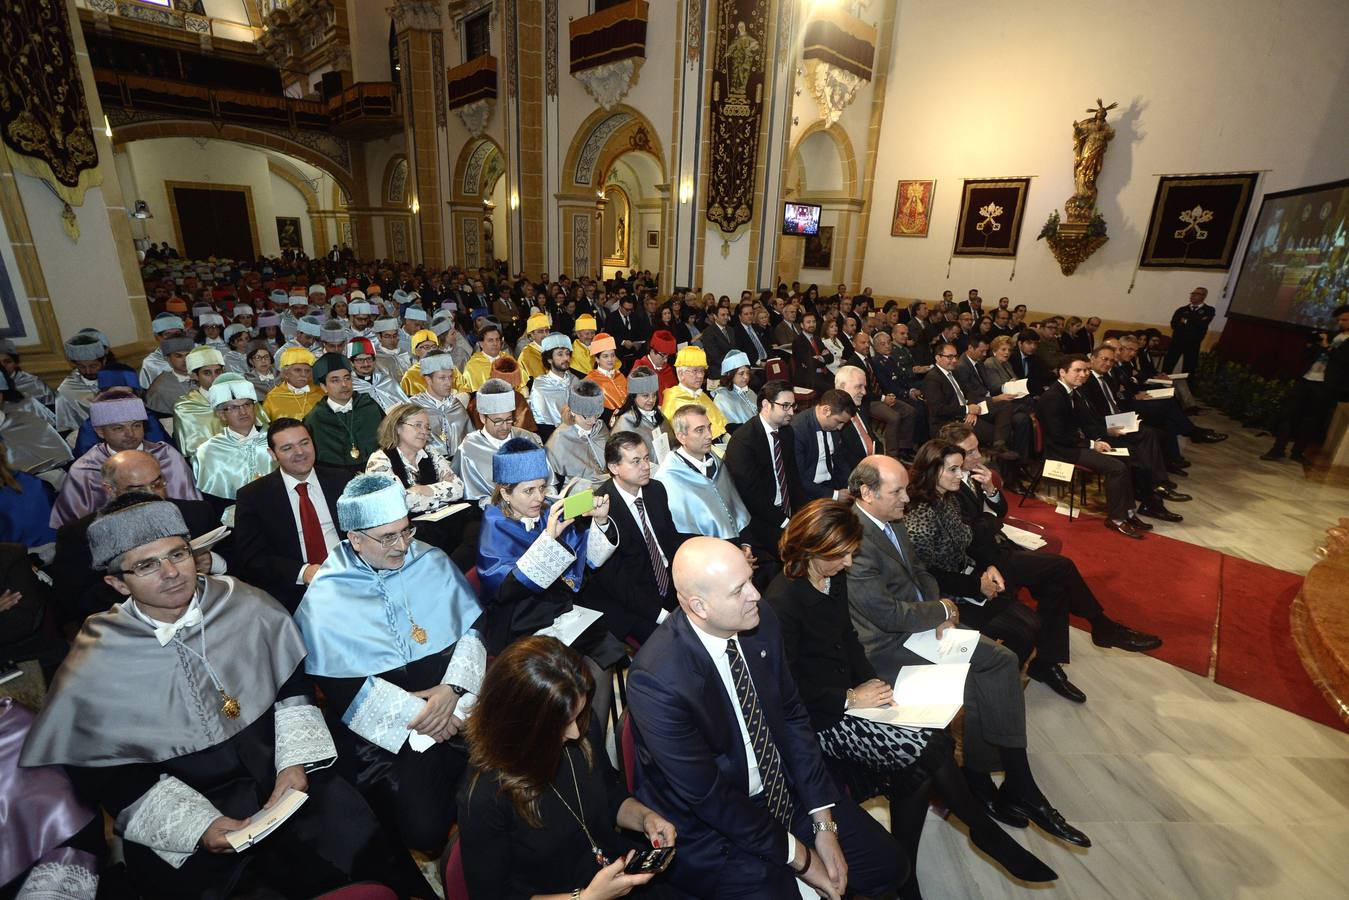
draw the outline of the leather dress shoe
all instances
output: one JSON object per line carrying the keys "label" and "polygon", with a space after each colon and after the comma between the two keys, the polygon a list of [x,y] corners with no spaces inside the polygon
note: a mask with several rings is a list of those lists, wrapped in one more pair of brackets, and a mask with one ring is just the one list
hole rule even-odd
{"label": "leather dress shoe", "polygon": [[1016,828],[1026,828],[1029,824],[1029,820],[1026,816],[1004,807],[995,796],[986,798],[980,798],[986,810],[991,818],[1009,827]]}
{"label": "leather dress shoe", "polygon": [[1173,486],[1162,486],[1156,493],[1160,500],[1176,502],[1185,502],[1193,499],[1191,495],[1178,492]]}
{"label": "leather dress shoe", "polygon": [[1085,703],[1087,699],[1085,693],[1071,683],[1061,664],[1054,664],[1042,666],[1032,664],[1028,670],[1029,677],[1046,685],[1056,693],[1068,700],[1077,703]]}
{"label": "leather dress shoe", "polygon": [[1160,481],[1159,489],[1164,489],[1172,491],[1178,489],[1178,484],[1170,479]]}
{"label": "leather dress shoe", "polygon": [[1133,527],[1132,523],[1127,521],[1123,522],[1118,522],[1107,518],[1104,523],[1106,528],[1133,539],[1137,539],[1141,540],[1143,536],[1141,532]]}
{"label": "leather dress shoe", "polygon": [[1047,833],[1064,841],[1082,847],[1090,847],[1092,842],[1086,834],[1067,823],[1061,813],[1042,797],[1036,802],[1017,797],[1000,790],[995,804],[1002,810],[1024,816]]}
{"label": "leather dress shoe", "polygon": [[1173,463],[1168,462],[1165,467],[1168,474],[1178,477],[1188,477],[1188,473],[1185,468]]}
{"label": "leather dress shoe", "polygon": [[1285,454],[1283,450],[1279,449],[1273,449],[1260,456],[1260,460],[1273,461],[1280,460],[1285,458]]}
{"label": "leather dress shoe", "polygon": [[1189,469],[1193,462],[1182,456],[1171,461],[1167,464],[1173,464],[1181,468]]}
{"label": "leather dress shoe", "polygon": [[1192,443],[1217,443],[1226,440],[1228,435],[1208,429],[1201,429],[1189,436]]}
{"label": "leather dress shoe", "polygon": [[1146,522],[1139,518],[1136,511],[1131,510],[1128,517],[1128,521],[1136,530],[1145,531],[1152,531],[1155,527],[1151,524]]}
{"label": "leather dress shoe", "polygon": [[1094,628],[1092,632],[1093,643],[1100,647],[1112,647],[1131,652],[1144,652],[1158,648],[1163,644],[1162,639],[1156,636],[1129,628],[1118,623],[1111,622],[1098,628]]}
{"label": "leather dress shoe", "polygon": [[1183,516],[1166,509],[1159,498],[1158,500],[1140,505],[1137,510],[1138,515],[1173,523],[1183,521]]}

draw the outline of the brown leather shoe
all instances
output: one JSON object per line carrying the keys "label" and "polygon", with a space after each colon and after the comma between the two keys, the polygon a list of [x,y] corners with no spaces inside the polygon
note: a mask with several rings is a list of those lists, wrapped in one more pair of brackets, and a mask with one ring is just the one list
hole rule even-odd
{"label": "brown leather shoe", "polygon": [[1105,519],[1105,527],[1129,538],[1141,540],[1143,535],[1128,522],[1117,522],[1110,519]]}

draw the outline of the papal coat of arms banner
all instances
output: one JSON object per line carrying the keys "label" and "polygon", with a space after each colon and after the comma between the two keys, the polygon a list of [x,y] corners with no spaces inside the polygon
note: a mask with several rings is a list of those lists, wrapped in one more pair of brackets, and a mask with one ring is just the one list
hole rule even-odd
{"label": "papal coat of arms banner", "polygon": [[953,256],[969,256],[1015,257],[1024,216],[1025,204],[1030,182],[1029,177],[994,179],[968,179],[964,181]]}
{"label": "papal coat of arms banner", "polygon": [[1230,267],[1254,193],[1259,172],[1161,176],[1153,206],[1139,264],[1143,268],[1226,269]]}

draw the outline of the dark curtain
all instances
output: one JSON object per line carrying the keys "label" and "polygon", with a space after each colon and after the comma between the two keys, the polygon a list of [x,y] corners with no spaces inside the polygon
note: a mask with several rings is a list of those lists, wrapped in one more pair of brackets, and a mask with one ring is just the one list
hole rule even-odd
{"label": "dark curtain", "polygon": [[1297,377],[1306,369],[1308,362],[1304,353],[1308,335],[1308,330],[1251,319],[1228,317],[1215,350],[1221,357],[1247,363],[1258,373],[1267,377]]}
{"label": "dark curtain", "polygon": [[244,191],[231,189],[206,189],[175,187],[173,193],[183,245],[181,252],[185,259],[205,259],[211,256],[239,260],[252,259],[254,255],[249,214]]}

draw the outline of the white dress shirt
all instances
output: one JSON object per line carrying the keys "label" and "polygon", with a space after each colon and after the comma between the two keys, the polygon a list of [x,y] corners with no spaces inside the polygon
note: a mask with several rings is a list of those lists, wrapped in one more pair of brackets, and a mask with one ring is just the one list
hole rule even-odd
{"label": "white dress shirt", "polygon": [[[644,526],[650,528],[654,539],[654,528],[646,514],[637,510],[636,503],[638,499],[642,500],[644,508],[646,507],[646,500],[640,487],[635,495],[629,494],[618,481],[614,479],[613,483],[618,495],[627,506],[634,520],[640,529]],[[656,543],[657,551],[660,555],[663,562],[668,566],[669,562],[657,540]]]}
{"label": "white dress shirt", "polygon": [[281,478],[285,487],[297,535],[300,537],[300,547],[301,555],[305,562],[301,567],[297,576],[296,584],[303,584],[303,574],[308,562],[303,537],[303,530],[300,516],[299,495],[295,488],[297,484],[304,483],[309,485],[308,495],[316,511],[326,547],[330,553],[337,544],[341,542],[341,537],[331,515],[325,495],[314,470],[312,468],[307,478],[302,481],[281,470]]}

